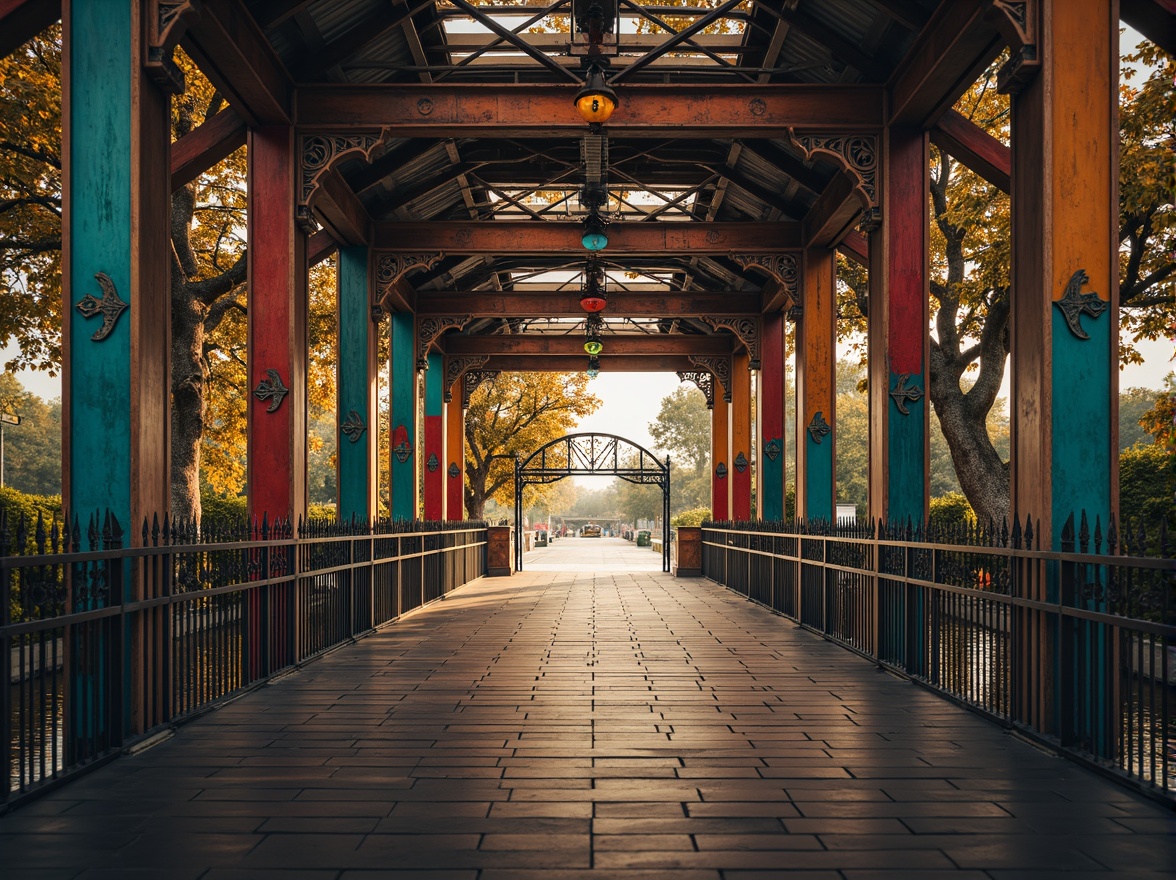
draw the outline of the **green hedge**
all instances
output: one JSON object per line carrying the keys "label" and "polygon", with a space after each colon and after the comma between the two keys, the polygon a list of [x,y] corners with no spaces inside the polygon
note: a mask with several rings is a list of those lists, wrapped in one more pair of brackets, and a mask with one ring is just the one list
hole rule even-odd
{"label": "green hedge", "polygon": [[710,519],[711,515],[710,509],[705,507],[699,507],[684,511],[671,518],[670,523],[671,527],[692,526],[699,526],[702,522]]}
{"label": "green hedge", "polygon": [[929,503],[929,516],[931,524],[938,528],[948,528],[964,525],[975,522],[976,517],[966,497],[960,492],[950,492],[936,498],[932,498]]}
{"label": "green hedge", "polygon": [[[38,514],[42,515],[47,534],[55,517],[60,524],[62,517],[62,500],[60,495],[36,495],[24,493],[9,487],[0,487],[0,509],[7,514],[9,535],[14,535],[23,514],[29,532],[26,546],[22,549],[24,553],[35,553],[34,542],[36,525]],[[79,514],[79,525],[84,534],[88,525],[88,520],[83,522]]]}

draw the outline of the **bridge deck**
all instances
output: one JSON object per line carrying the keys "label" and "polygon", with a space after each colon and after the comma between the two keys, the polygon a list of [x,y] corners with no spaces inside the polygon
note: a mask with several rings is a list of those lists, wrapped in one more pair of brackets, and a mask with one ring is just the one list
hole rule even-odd
{"label": "bridge deck", "polygon": [[282,878],[286,880],[574,878],[587,876],[684,880],[935,878],[1026,880],[1158,876],[1176,864],[1173,813],[1067,761],[1044,754],[991,724],[703,580],[678,580],[658,572],[538,571],[601,549],[578,538],[527,555],[532,568],[512,578],[481,580],[402,622],[181,728],[175,737],[134,757],[125,757],[0,819],[0,864],[4,878]]}

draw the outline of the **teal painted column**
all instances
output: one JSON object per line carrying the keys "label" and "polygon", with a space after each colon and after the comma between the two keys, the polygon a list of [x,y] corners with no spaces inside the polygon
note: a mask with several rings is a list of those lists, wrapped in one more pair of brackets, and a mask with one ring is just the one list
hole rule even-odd
{"label": "teal painted column", "polygon": [[114,0],[63,3],[63,302],[64,503],[85,530],[90,514],[110,509],[121,527],[125,544],[137,543],[141,518],[167,512],[169,501],[168,260],[170,101],[142,72],[143,4]]}
{"label": "teal painted column", "polygon": [[412,520],[418,519],[416,449],[417,429],[417,374],[415,352],[415,318],[411,313],[396,312],[390,316],[390,335],[391,457],[390,467],[391,485],[391,515],[393,519]]}
{"label": "teal painted column", "polygon": [[338,514],[341,521],[370,519],[375,513],[377,473],[376,462],[378,425],[375,388],[376,324],[371,320],[369,254],[367,247],[349,247],[339,249],[337,277],[338,289],[339,355],[337,371],[337,451],[339,499]]}

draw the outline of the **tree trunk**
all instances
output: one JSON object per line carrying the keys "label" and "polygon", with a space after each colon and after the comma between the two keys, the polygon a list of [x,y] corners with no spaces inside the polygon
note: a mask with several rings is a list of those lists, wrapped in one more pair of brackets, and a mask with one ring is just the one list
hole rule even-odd
{"label": "tree trunk", "polygon": [[199,303],[186,291],[187,284],[173,272],[172,283],[172,337],[171,352],[172,384],[171,512],[174,517],[195,522],[201,519],[200,475],[201,445],[204,433],[206,375],[203,363],[204,323]]}

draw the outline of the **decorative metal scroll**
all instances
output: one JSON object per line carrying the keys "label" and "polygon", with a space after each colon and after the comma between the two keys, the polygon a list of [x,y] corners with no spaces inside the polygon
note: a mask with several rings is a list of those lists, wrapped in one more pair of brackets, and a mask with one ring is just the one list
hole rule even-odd
{"label": "decorative metal scroll", "polygon": [[493,381],[499,376],[499,371],[487,370],[468,370],[464,378],[462,397],[462,405],[463,409],[468,409],[473,392],[485,381]]}
{"label": "decorative metal scroll", "polygon": [[716,356],[688,355],[688,359],[692,365],[710,372],[723,388],[723,398],[725,402],[730,403],[732,399],[731,392],[731,360],[729,356]]}
{"label": "decorative metal scroll", "polygon": [[435,452],[430,454],[426,463],[426,467],[429,472],[436,472],[440,466],[440,462]]}
{"label": "decorative metal scroll", "polygon": [[489,356],[446,356],[444,362],[445,373],[443,385],[444,389],[443,396],[446,403],[452,402],[452,389],[457,382],[470,371],[484,366],[489,360]]}
{"label": "decorative metal scroll", "polygon": [[916,385],[907,386],[907,382],[911,379],[911,374],[900,374],[895,386],[889,393],[896,405],[899,412],[903,415],[909,415],[909,410],[906,402],[915,402],[923,397],[923,390]]}
{"label": "decorative metal scroll", "polygon": [[741,474],[745,472],[749,464],[749,462],[743,451],[740,451],[735,459],[734,464],[736,471]]}
{"label": "decorative metal scroll", "polygon": [[1094,292],[1087,294],[1080,294],[1081,287],[1090,281],[1084,268],[1074,272],[1066,286],[1064,298],[1053,302],[1061,311],[1071,332],[1079,339],[1086,340],[1090,338],[1080,323],[1080,316],[1084,313],[1096,318],[1106,310],[1108,304]]}
{"label": "decorative metal scroll", "polygon": [[356,443],[366,429],[366,425],[358,412],[354,410],[350,410],[348,414],[348,419],[341,426],[341,430],[351,443]]}
{"label": "decorative metal scroll", "polygon": [[451,462],[447,471],[448,475],[451,479],[457,478],[460,474],[460,468],[456,462]]}
{"label": "decorative metal scroll", "polygon": [[790,308],[799,307],[801,302],[799,261],[795,254],[743,254],[731,253],[731,258],[743,269],[754,269],[773,278],[786,293],[791,301]]}
{"label": "decorative metal scroll", "polygon": [[403,425],[399,425],[393,430],[392,439],[392,452],[400,463],[405,464],[413,453],[413,445],[410,440],[406,427]]}
{"label": "decorative metal scroll", "polygon": [[760,368],[760,339],[761,321],[758,316],[716,317],[705,316],[701,319],[716,330],[723,329],[729,330],[737,336],[748,352],[749,358],[749,369],[755,370]]}
{"label": "decorative metal scroll", "polygon": [[102,314],[102,326],[90,337],[94,341],[101,341],[107,338],[113,330],[121,313],[129,307],[118,295],[113,280],[103,272],[97,272],[95,277],[103,291],[103,298],[99,299],[91,294],[88,294],[76,304],[77,310],[87,319],[96,315]]}
{"label": "decorative metal scroll", "polygon": [[144,68],[148,75],[158,86],[172,94],[182,94],[185,89],[185,79],[183,73],[173,59],[172,55],[191,22],[200,13],[192,0],[150,0],[147,13],[147,37],[144,43]]}
{"label": "decorative metal scroll", "polygon": [[412,271],[418,269],[429,269],[442,259],[442,253],[406,254],[382,254],[376,261],[375,275],[377,303],[383,303],[399,280]]}
{"label": "decorative metal scroll", "polygon": [[344,135],[312,134],[302,135],[299,140],[300,176],[299,198],[296,207],[296,220],[303,231],[310,233],[315,227],[310,209],[310,203],[321,177],[337,160],[351,153],[360,152],[368,159],[376,145],[380,143],[379,132],[369,131]]}
{"label": "decorative metal scroll", "polygon": [[[515,459],[515,529],[522,534],[523,489],[528,485],[545,485],[573,476],[611,475],[635,484],[661,486],[663,496],[663,571],[669,571],[669,516],[670,462],[661,460],[645,448],[617,435],[598,433],[580,433],[567,435],[547,443],[522,460]],[[516,558],[517,568],[522,569],[522,544],[520,540]]]}
{"label": "decorative metal scroll", "polygon": [[877,197],[876,180],[878,164],[877,137],[873,135],[857,134],[848,135],[798,134],[790,128],[789,136],[792,143],[803,152],[806,160],[811,159],[815,154],[822,153],[834,158],[844,168],[858,178],[856,190],[868,217],[881,216],[876,210],[879,206]]}
{"label": "decorative metal scroll", "polygon": [[692,382],[704,394],[708,410],[713,410],[714,404],[714,375],[707,370],[698,370],[696,371],[678,371],[677,375],[681,382]]}
{"label": "decorative metal scroll", "polygon": [[765,442],[763,450],[766,457],[773,462],[778,458],[781,452],[781,446],[777,439],[773,438]]}
{"label": "decorative metal scroll", "polygon": [[725,462],[720,461],[715,468],[715,474],[718,479],[725,479],[728,475],[728,469]]}
{"label": "decorative metal scroll", "polygon": [[824,419],[822,411],[817,411],[814,415],[807,429],[812,439],[815,443],[820,444],[823,438],[831,433],[831,427]]}
{"label": "decorative metal scroll", "polygon": [[266,411],[271,414],[278,409],[289,390],[284,384],[277,370],[267,368],[266,373],[268,378],[260,381],[253,393],[261,402],[269,399],[270,403]]}
{"label": "decorative metal scroll", "polygon": [[423,371],[428,370],[428,352],[434,341],[449,329],[460,329],[470,322],[472,316],[466,315],[460,316],[431,316],[417,319],[416,324],[417,350],[417,369]]}

